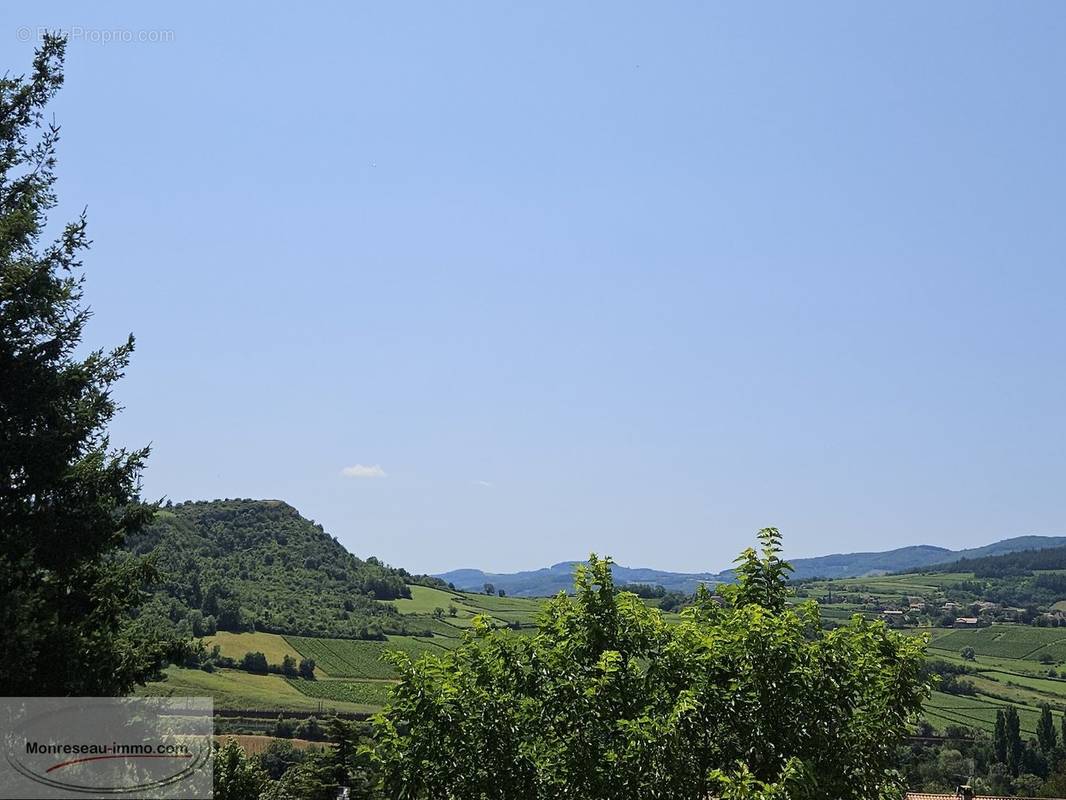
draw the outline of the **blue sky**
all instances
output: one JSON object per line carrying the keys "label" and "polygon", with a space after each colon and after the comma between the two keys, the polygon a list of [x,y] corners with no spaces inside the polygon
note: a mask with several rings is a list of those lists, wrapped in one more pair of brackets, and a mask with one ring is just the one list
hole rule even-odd
{"label": "blue sky", "polygon": [[63,126],[59,173],[64,214],[87,206],[95,245],[86,262],[92,345],[114,343],[132,329],[139,348],[117,395],[127,408],[112,430],[117,444],[154,443],[144,491],[173,498],[278,497],[320,522],[352,550],[416,570],[532,568],[601,551],[626,564],[682,570],[722,569],[764,524],[781,527],[790,556],[927,543],[961,547],[1025,533],[1066,534],[1066,390],[1064,340],[1066,5],[967,3],[466,3],[189,6],[50,4],[0,10],[3,68],[25,71],[38,27],[71,30],[67,83],[53,110]]}

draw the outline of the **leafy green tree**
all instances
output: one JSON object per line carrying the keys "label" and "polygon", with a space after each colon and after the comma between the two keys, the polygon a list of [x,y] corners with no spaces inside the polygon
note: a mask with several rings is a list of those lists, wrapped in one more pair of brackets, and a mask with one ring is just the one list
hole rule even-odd
{"label": "leafy green tree", "polygon": [[236,597],[226,597],[219,600],[217,605],[218,609],[217,624],[218,629],[227,631],[238,632],[246,630],[248,626],[243,614],[239,601]]}
{"label": "leafy green tree", "polygon": [[970,646],[967,646],[961,649],[960,655],[962,659],[966,660],[971,662],[976,660],[976,654],[974,648]]}
{"label": "leafy green tree", "polygon": [[267,776],[246,754],[244,749],[236,740],[232,738],[214,752],[213,762],[214,800],[256,800],[267,783]]}
{"label": "leafy green tree", "polygon": [[314,679],[315,662],[313,658],[301,658],[299,665],[299,673],[302,678],[310,680]]}
{"label": "leafy green tree", "polygon": [[483,590],[486,595],[491,595],[495,593],[495,588],[493,584],[486,582],[484,585]]}
{"label": "leafy green tree", "polygon": [[182,644],[149,619],[133,620],[131,611],[144,600],[143,588],[156,574],[147,562],[115,554],[125,537],[144,528],[156,508],[138,501],[138,479],[149,449],[112,449],[106,430],[118,408],[111,391],[125,370],[134,346],[133,337],[115,349],[81,352],[82,336],[91,313],[83,304],[82,254],[89,244],[84,215],[69,223],[52,243],[42,242],[57,199],[54,189],[58,126],[44,121],[43,109],[63,83],[64,39],[47,35],[38,50],[29,77],[0,76],[0,625],[7,650],[20,656],[0,662],[0,695],[119,695],[156,674],[166,658],[181,658]]}
{"label": "leafy green tree", "polygon": [[290,768],[304,760],[304,751],[295,747],[292,742],[284,739],[275,739],[270,742],[265,750],[257,756],[259,764],[271,780],[278,780]]}
{"label": "leafy green tree", "polygon": [[294,733],[295,737],[312,741],[322,741],[325,737],[325,731],[315,716],[310,716],[300,722],[296,727]]}
{"label": "leafy green tree", "polygon": [[784,610],[788,594],[784,589],[791,566],[779,557],[781,536],[776,527],[759,530],[758,537],[762,546],[762,557],[752,548],[745,549],[736,560],[736,584],[722,587],[722,594],[732,603],[737,606],[757,605],[774,614],[779,614]]}
{"label": "leafy green tree", "polygon": [[269,672],[269,666],[265,654],[256,650],[255,652],[246,652],[240,661],[241,668],[250,672],[265,673]]}
{"label": "leafy green tree", "polygon": [[290,654],[285,654],[281,666],[281,671],[284,676],[289,677],[295,677],[299,674],[298,671],[296,659]]}
{"label": "leafy green tree", "polygon": [[445,613],[445,609],[439,606],[434,608],[433,614],[434,618],[438,620],[443,620]]}
{"label": "leafy green tree", "polygon": [[823,630],[816,603],[788,604],[788,566],[779,556],[780,535],[770,529],[760,532],[761,554],[749,549],[738,560],[738,585],[727,590],[724,608],[705,590],[684,613],[681,624],[667,625],[661,613],[630,593],[615,591],[610,560],[594,556],[575,571],[575,596],[558,595],[544,607],[536,636],[522,637],[491,630],[486,620],[475,619],[471,635],[451,653],[424,656],[414,663],[398,654],[394,657],[402,677],[388,706],[375,720],[375,749],[387,796],[423,800],[441,798],[509,800],[702,800],[707,797],[853,800],[886,796],[900,789],[895,753],[931,687],[922,672],[924,643],[860,618],[835,630]]}
{"label": "leafy green tree", "polygon": [[1041,715],[1037,727],[1037,737],[1041,751],[1045,756],[1049,756],[1055,749],[1057,742],[1057,732],[1054,724],[1051,707],[1046,703],[1041,704]]}
{"label": "leafy green tree", "polygon": [[[261,796],[264,800],[337,800],[339,785],[334,779],[333,755],[319,751],[309,751],[302,761],[287,770],[279,781],[270,785]],[[250,799],[258,796],[251,794]]]}
{"label": "leafy green tree", "polygon": [[1021,797],[1034,797],[1040,795],[1044,782],[1039,776],[1028,773],[1023,773],[1013,780],[1011,787],[1014,795]]}
{"label": "leafy green tree", "polygon": [[295,723],[293,720],[286,718],[280,713],[272,730],[272,735],[277,738],[285,739],[289,739],[293,738],[295,730]]}

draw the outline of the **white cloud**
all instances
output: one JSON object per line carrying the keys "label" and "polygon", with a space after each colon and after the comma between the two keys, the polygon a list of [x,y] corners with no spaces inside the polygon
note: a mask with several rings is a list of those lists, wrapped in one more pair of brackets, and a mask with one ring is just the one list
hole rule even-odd
{"label": "white cloud", "polygon": [[357,464],[346,467],[341,470],[341,475],[348,478],[382,478],[387,477],[387,474],[380,465],[368,465]]}
{"label": "white cloud", "polygon": [[474,480],[473,483],[480,486],[488,488],[493,488],[494,484],[491,482],[483,480]]}

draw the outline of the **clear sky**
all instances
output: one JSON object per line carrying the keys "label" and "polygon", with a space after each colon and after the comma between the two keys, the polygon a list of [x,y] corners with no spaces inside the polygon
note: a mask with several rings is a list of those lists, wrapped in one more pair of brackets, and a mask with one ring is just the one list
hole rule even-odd
{"label": "clear sky", "polygon": [[628,565],[681,570],[723,569],[762,525],[780,526],[790,556],[928,543],[960,547],[1025,533],[1066,534],[1066,223],[1066,6],[1060,2],[611,3],[106,4],[6,4],[0,12],[3,69],[27,70],[38,27],[70,29],[67,83],[53,110],[63,126],[59,171],[64,214],[87,206],[95,245],[85,261],[94,346],[137,334],[135,361],[117,393],[127,409],[113,428],[116,444],[154,443],[143,487],[151,498],[284,498],[353,550],[419,571],[532,568],[601,551]]}

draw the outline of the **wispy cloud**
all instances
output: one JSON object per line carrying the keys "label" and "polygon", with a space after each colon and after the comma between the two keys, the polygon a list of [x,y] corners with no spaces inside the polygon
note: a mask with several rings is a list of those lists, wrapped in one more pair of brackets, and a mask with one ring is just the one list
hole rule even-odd
{"label": "wispy cloud", "polygon": [[483,480],[473,480],[473,484],[488,488],[493,488],[494,484],[491,482]]}
{"label": "wispy cloud", "polygon": [[382,478],[387,477],[387,474],[380,465],[370,465],[357,464],[346,467],[341,470],[341,476],[349,478]]}

